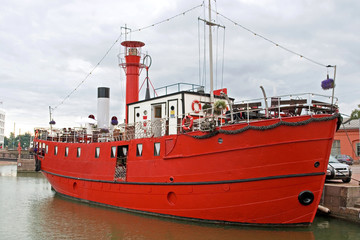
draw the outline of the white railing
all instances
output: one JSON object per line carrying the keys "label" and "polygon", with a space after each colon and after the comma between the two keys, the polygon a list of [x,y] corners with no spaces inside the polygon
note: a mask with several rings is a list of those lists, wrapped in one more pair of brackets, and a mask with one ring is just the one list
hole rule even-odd
{"label": "white railing", "polygon": [[[302,115],[331,114],[337,111],[337,98],[334,105],[331,105],[331,97],[317,94],[308,93],[296,94],[271,97],[266,99],[263,98],[234,102],[230,108],[223,110],[221,114],[211,115],[211,109],[203,110],[198,113],[192,112],[176,116],[176,124],[169,124],[169,118],[142,121],[129,124],[120,124],[109,129],[83,128],[43,129],[38,129],[38,135],[40,139],[46,139],[51,141],[66,142],[88,143],[97,142],[122,141],[127,141],[134,139],[157,137],[169,135],[169,132],[184,133],[190,131],[207,131],[217,127],[222,127],[231,124],[245,122],[249,124],[252,121],[257,121],[263,119],[290,117]],[[185,125],[189,126],[192,117],[192,127],[188,130],[184,130],[183,120],[186,115],[192,116],[185,121]],[[170,131],[171,127],[173,131]]]}

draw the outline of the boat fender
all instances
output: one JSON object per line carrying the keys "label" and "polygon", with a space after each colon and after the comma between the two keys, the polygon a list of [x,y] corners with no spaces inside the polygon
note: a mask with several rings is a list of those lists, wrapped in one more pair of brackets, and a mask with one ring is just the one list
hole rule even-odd
{"label": "boat fender", "polygon": [[35,158],[35,171],[37,172],[41,170],[41,161],[42,160],[38,159],[37,155]]}
{"label": "boat fender", "polygon": [[[200,112],[202,108],[200,102],[198,100],[194,100],[192,103],[192,108],[193,112],[198,113]],[[197,111],[195,108],[195,104],[199,105],[198,106]]]}
{"label": "boat fender", "polygon": [[306,190],[307,191],[302,191],[298,196],[298,200],[301,204],[305,206],[309,205],[313,202],[314,198],[314,194],[310,191]]}
{"label": "boat fender", "polygon": [[338,131],[343,121],[343,118],[340,113],[338,116],[338,119],[337,124],[336,131]]}
{"label": "boat fender", "polygon": [[[193,117],[189,116],[191,115],[187,115],[183,118],[182,125],[183,130],[188,131],[192,128],[193,124]],[[188,126],[185,125],[187,117],[190,121],[190,122]]]}

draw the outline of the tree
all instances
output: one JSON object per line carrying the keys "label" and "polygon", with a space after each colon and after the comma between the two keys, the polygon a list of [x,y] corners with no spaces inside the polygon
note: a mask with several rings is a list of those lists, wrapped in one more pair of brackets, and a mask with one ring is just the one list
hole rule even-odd
{"label": "tree", "polygon": [[351,114],[350,118],[351,120],[355,119],[359,119],[360,117],[360,103],[358,106],[359,109],[354,109]]}
{"label": "tree", "polygon": [[9,138],[5,136],[4,141],[4,146],[9,148],[10,149],[16,149],[18,146],[18,142],[20,141],[22,149],[30,148],[29,147],[30,145],[31,135],[30,133],[26,133],[22,135],[19,135],[15,137],[14,133],[10,133],[10,134]]}

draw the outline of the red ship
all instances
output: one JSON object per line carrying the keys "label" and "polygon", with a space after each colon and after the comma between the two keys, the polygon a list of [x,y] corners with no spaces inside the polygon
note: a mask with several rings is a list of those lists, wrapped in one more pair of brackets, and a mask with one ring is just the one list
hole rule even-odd
{"label": "red ship", "polygon": [[120,65],[126,70],[126,122],[120,125],[115,117],[110,120],[108,111],[110,88],[98,88],[98,104],[97,127],[90,123],[86,128],[56,129],[37,129],[35,141],[37,170],[41,170],[56,192],[65,196],[87,202],[137,212],[188,220],[221,223],[273,225],[308,225],[313,221],[322,194],[332,142],[340,117],[335,104],[325,102],[323,96],[312,94],[281,96],[254,100],[237,102],[228,96],[225,89],[204,93],[203,88],[193,87],[189,90],[181,90],[139,101],[139,73],[141,68],[148,68],[141,60],[141,49],[145,44],[137,41],[126,41],[121,43],[125,49],[125,62]]}

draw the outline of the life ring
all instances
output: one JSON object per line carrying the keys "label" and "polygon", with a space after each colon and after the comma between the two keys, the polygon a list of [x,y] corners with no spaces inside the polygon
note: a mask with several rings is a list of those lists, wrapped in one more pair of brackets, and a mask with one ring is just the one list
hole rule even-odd
{"label": "life ring", "polygon": [[[201,108],[201,104],[198,100],[194,100],[192,103],[192,108],[193,112],[198,113],[201,111],[202,107]],[[198,106],[198,110],[195,109],[195,104],[199,105]]]}
{"label": "life ring", "polygon": [[[192,128],[193,124],[193,117],[189,116],[191,115],[187,115],[183,118],[182,125],[183,130],[188,131]],[[185,125],[187,117],[188,119],[189,117],[190,122],[189,126],[187,126]]]}
{"label": "life ring", "polygon": [[39,134],[38,131],[39,130],[36,130],[35,135],[35,139],[37,139]]}

